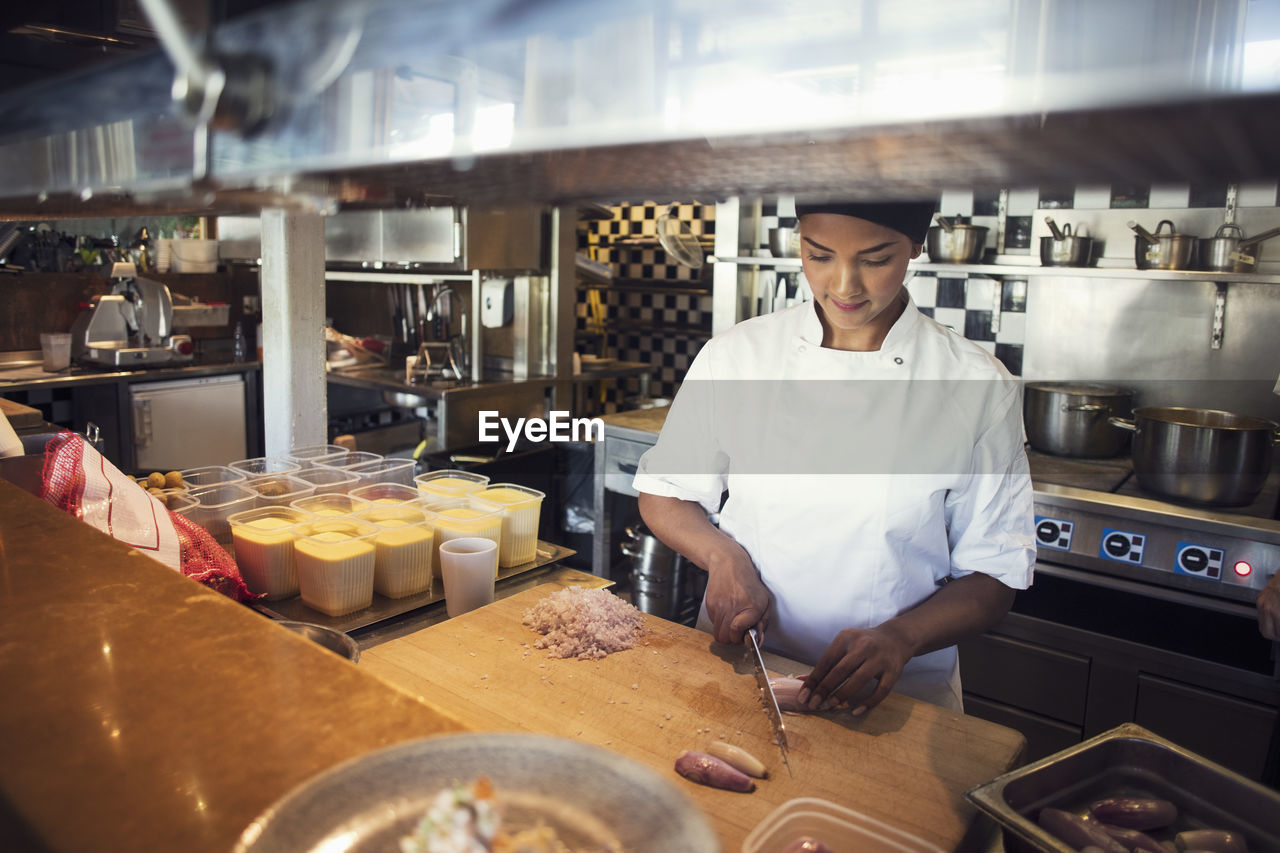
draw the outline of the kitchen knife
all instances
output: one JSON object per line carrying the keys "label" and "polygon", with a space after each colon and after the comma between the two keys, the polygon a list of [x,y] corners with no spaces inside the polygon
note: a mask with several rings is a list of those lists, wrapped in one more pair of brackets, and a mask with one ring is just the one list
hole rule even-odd
{"label": "kitchen knife", "polygon": [[752,628],[747,631],[749,642],[748,656],[755,672],[756,679],[761,691],[761,700],[764,704],[784,765],[787,769],[789,776],[793,775],[789,763],[787,755],[788,749],[784,724],[779,707],[765,668],[758,641],[756,629]]}

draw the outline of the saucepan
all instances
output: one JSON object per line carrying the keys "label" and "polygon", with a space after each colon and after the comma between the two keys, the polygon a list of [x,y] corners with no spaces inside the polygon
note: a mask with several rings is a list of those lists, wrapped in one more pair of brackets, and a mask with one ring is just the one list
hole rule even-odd
{"label": "saucepan", "polygon": [[1072,233],[1072,226],[1068,223],[1059,228],[1052,217],[1046,216],[1045,221],[1053,232],[1052,236],[1040,238],[1040,258],[1043,266],[1061,266],[1080,267],[1089,266],[1093,259],[1094,240],[1090,237]]}
{"label": "saucepan", "polygon": [[1117,456],[1127,448],[1129,435],[1111,427],[1107,418],[1130,416],[1135,392],[1125,388],[1081,382],[1032,382],[1024,387],[1024,421],[1028,440],[1033,448],[1050,454],[1069,457],[1100,458]]}
{"label": "saucepan", "polygon": [[[1199,256],[1201,268],[1207,271],[1228,272],[1252,272],[1256,270],[1260,252],[1256,249],[1263,241],[1280,235],[1280,227],[1267,230],[1251,238],[1246,238],[1242,229],[1234,223],[1225,223],[1218,228],[1214,237],[1200,240]],[[1226,234],[1228,230],[1235,231],[1234,235]]]}
{"label": "saucepan", "polygon": [[[1161,220],[1154,234],[1148,231],[1144,227],[1133,221],[1128,222],[1128,227],[1137,233],[1135,240],[1135,261],[1138,269],[1179,270],[1194,268],[1197,245],[1197,237],[1177,233],[1174,224],[1171,220]],[[1169,229],[1166,234],[1163,229],[1167,225]]]}
{"label": "saucepan", "polygon": [[931,261],[937,263],[955,263],[962,264],[978,262],[983,255],[988,228],[984,226],[976,226],[962,222],[960,217],[950,218],[939,215],[937,219],[939,225],[928,228],[926,239],[926,248]]}
{"label": "saucepan", "polygon": [[1173,499],[1211,505],[1242,506],[1252,503],[1263,488],[1271,470],[1274,444],[1280,443],[1280,426],[1268,419],[1216,410],[1178,407],[1140,407],[1134,410],[1132,420],[1119,417],[1108,418],[1112,425],[1132,432],[1134,472],[1139,484],[1149,491]]}

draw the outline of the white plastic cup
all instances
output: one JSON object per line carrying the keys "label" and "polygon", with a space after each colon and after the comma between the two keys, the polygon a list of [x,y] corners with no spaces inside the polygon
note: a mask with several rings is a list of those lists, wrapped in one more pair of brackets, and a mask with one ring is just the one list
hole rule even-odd
{"label": "white plastic cup", "polygon": [[498,544],[491,539],[475,537],[464,537],[450,540],[440,546],[440,559],[447,614],[451,618],[491,603],[494,599],[495,579],[497,570]]}
{"label": "white plastic cup", "polygon": [[47,372],[57,372],[70,366],[71,333],[41,333],[40,338],[43,362],[43,370]]}

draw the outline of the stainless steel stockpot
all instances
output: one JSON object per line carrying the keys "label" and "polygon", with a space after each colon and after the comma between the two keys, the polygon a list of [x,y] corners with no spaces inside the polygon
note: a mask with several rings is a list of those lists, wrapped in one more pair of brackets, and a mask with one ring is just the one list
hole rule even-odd
{"label": "stainless steel stockpot", "polygon": [[1216,410],[1175,407],[1141,407],[1134,410],[1132,421],[1117,417],[1109,418],[1111,425],[1133,432],[1133,466],[1139,485],[1151,492],[1170,498],[1211,505],[1242,506],[1253,502],[1264,486],[1271,469],[1274,444],[1280,442],[1280,426],[1267,419]]}
{"label": "stainless steel stockpot", "polygon": [[1029,442],[1033,448],[1051,454],[1070,457],[1110,457],[1122,454],[1128,443],[1128,434],[1112,428],[1108,421],[1111,416],[1127,416],[1131,413],[1134,395],[1131,390],[1107,385],[1078,382],[1032,382],[1024,386],[1024,422]]}

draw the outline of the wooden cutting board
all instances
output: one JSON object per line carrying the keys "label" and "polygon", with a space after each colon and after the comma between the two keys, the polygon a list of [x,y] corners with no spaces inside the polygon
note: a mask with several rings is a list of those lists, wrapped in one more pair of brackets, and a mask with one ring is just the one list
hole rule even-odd
{"label": "wooden cutting board", "polygon": [[41,426],[45,422],[41,411],[5,398],[0,398],[0,410],[14,429],[18,430]]}
{"label": "wooden cutting board", "polygon": [[[962,793],[1014,767],[1025,741],[1017,731],[895,694],[862,719],[845,712],[786,716],[792,778],[783,767],[743,648],[717,644],[706,633],[647,615],[643,645],[596,661],[554,659],[532,646],[538,635],[520,624],[525,609],[560,587],[543,585],[362,652],[361,668],[460,719],[478,731],[522,731],[566,737],[601,746],[641,762],[663,774],[702,808],[719,834],[725,853],[736,853],[749,831],[776,807],[795,797],[821,797],[900,828],[950,851],[959,847],[976,813],[963,799]],[[691,783],[674,772],[674,760],[685,749],[703,749],[717,738],[738,745],[765,761],[771,773],[751,794],[733,793]],[[771,658],[773,674],[802,674],[806,669]]]}

